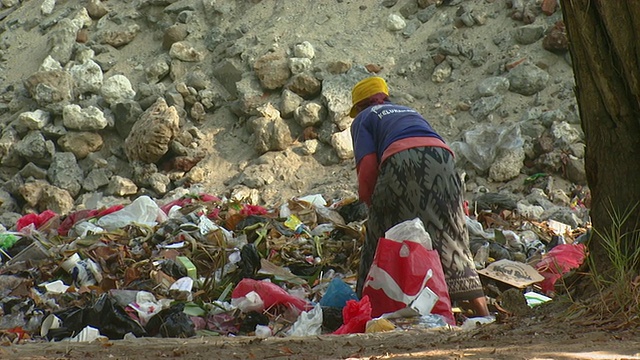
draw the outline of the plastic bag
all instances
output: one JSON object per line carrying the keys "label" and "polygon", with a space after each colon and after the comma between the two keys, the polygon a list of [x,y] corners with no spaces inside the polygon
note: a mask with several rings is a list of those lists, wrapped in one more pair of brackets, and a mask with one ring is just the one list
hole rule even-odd
{"label": "plastic bag", "polygon": [[172,337],[183,338],[195,336],[195,328],[194,324],[187,314],[183,313],[184,307],[184,303],[179,303],[167,309],[162,310],[150,319],[145,328],[151,337],[159,334],[163,337]]}
{"label": "plastic bag", "polygon": [[264,307],[258,311],[266,309],[278,304],[283,304],[292,306],[300,310],[305,310],[310,304],[305,300],[291,295],[282,288],[273,283],[266,281],[259,281],[247,278],[245,278],[238,283],[232,293],[232,305],[234,299],[244,297],[249,293],[253,291],[259,295],[264,302]]}
{"label": "plastic bag", "polygon": [[56,213],[50,210],[46,210],[38,215],[33,213],[25,215],[18,219],[16,223],[16,230],[20,231],[29,225],[33,224],[35,229],[39,228],[57,215]]}
{"label": "plastic bag", "polygon": [[167,216],[149,196],[140,196],[131,203],[122,209],[102,217],[97,221],[97,225],[109,231],[112,231],[123,227],[132,223],[136,223],[150,226],[154,226],[159,222],[163,222],[167,220]]}
{"label": "plastic bag", "polygon": [[543,291],[547,293],[554,291],[555,282],[564,274],[571,270],[579,267],[583,262],[586,256],[586,246],[583,244],[561,244],[553,248],[541,261],[536,264],[536,269],[545,279],[540,284]]}
{"label": "plastic bag", "polygon": [[328,287],[324,295],[320,301],[320,305],[323,306],[332,307],[342,309],[346,304],[348,300],[358,300],[357,296],[353,289],[348,285],[341,279],[336,277],[330,282]]}
{"label": "plastic bag", "polygon": [[406,221],[394,226],[385,233],[385,238],[398,241],[409,240],[422,244],[427,250],[433,250],[431,237],[426,230],[423,223],[419,218],[414,218],[416,219]]}
{"label": "plastic bag", "polygon": [[[417,298],[425,287],[428,287],[439,297],[431,313],[439,314],[446,318],[451,325],[456,324],[452,314],[450,298],[439,255],[436,250],[428,250],[421,242],[417,242],[412,239],[395,240],[386,238],[380,238],[378,243],[373,262],[364,284],[362,296],[368,295],[371,299],[372,313],[373,317],[378,317],[386,313],[391,313],[404,308]],[[398,227],[404,227],[416,229],[415,219],[395,225]],[[397,229],[389,234],[405,233]],[[430,269],[432,270],[432,278],[427,277]],[[417,239],[424,239],[426,235],[420,235]],[[422,225],[422,231],[427,232]]]}
{"label": "plastic bag", "polygon": [[288,333],[289,336],[303,336],[320,335],[323,321],[323,315],[321,305],[317,304],[312,310],[308,311],[303,311],[293,325],[291,329]]}
{"label": "plastic bag", "polygon": [[334,332],[332,333],[337,335],[341,334],[364,333],[366,330],[366,325],[368,321],[372,319],[371,313],[372,309],[370,301],[368,296],[364,296],[360,301],[349,300],[342,311],[343,317],[343,325]]}
{"label": "plastic bag", "polygon": [[455,153],[460,154],[471,163],[480,171],[485,171],[489,169],[498,154],[502,151],[509,151],[523,146],[524,140],[521,135],[520,125],[516,124],[510,127],[506,127],[503,125],[492,125],[480,124],[474,129],[465,132],[463,141],[452,142],[451,146]]}
{"label": "plastic bag", "polygon": [[253,311],[261,311],[265,309],[264,302],[258,293],[254,291],[250,291],[250,292],[241,297],[233,298],[231,301],[231,305],[236,307],[242,311],[243,313],[247,313]]}

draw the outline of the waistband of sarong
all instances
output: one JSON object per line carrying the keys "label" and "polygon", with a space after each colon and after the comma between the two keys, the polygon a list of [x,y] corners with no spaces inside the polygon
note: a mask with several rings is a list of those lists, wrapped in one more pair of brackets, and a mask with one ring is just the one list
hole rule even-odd
{"label": "waistband of sarong", "polygon": [[440,139],[435,137],[410,137],[402,139],[396,141],[387,147],[383,153],[382,158],[380,164],[384,163],[385,160],[391,156],[397,153],[411,148],[422,147],[439,147],[449,151],[453,156],[454,154],[450,147]]}

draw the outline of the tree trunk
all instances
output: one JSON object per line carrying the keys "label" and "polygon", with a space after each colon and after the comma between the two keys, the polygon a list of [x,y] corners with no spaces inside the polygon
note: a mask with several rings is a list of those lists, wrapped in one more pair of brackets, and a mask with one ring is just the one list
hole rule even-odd
{"label": "tree trunk", "polygon": [[[634,208],[622,231],[631,231],[640,228],[640,132],[640,36],[640,0],[560,0],[568,36],[576,84],[576,94],[586,143],[585,168],[592,197],[591,216],[594,228],[600,233],[608,231],[613,223],[610,212],[615,211],[621,214]],[[602,238],[596,236],[590,247],[599,270],[607,269],[610,264],[602,245]],[[628,249],[632,250],[637,246],[636,242],[626,238]]]}

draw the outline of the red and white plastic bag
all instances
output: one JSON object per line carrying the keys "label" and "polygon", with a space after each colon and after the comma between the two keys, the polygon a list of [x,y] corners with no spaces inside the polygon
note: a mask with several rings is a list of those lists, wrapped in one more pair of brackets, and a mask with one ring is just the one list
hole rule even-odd
{"label": "red and white plastic bag", "polygon": [[423,299],[423,291],[427,286],[438,298],[430,312],[441,316],[450,324],[454,326],[455,322],[451,308],[451,303],[439,255],[436,250],[432,250],[430,237],[420,219],[416,218],[399,224],[387,231],[384,238],[380,238],[377,247],[373,262],[364,284],[362,296],[369,296],[372,309],[372,317],[376,318],[384,314],[392,313],[407,307],[412,307],[412,303],[418,298]]}

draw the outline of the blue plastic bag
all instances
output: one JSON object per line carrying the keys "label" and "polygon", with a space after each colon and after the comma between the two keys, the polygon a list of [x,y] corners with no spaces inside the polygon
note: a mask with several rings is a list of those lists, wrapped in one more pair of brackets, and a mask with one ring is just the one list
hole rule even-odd
{"label": "blue plastic bag", "polygon": [[342,309],[346,304],[348,300],[358,300],[357,296],[353,289],[341,279],[336,277],[330,282],[326,292],[320,301],[320,305],[324,307],[333,307]]}

